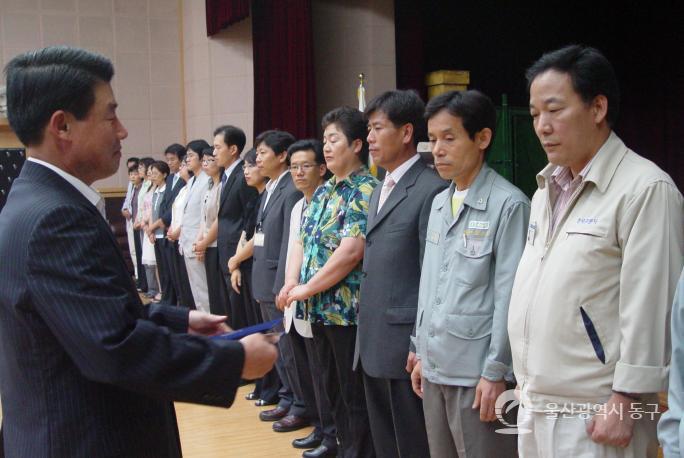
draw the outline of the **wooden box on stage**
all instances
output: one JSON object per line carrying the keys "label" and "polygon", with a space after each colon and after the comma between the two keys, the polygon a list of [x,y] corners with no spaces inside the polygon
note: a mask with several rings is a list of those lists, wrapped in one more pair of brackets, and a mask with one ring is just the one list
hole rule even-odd
{"label": "wooden box on stage", "polygon": [[430,99],[445,92],[452,91],[463,91],[467,90],[470,83],[470,75],[469,71],[457,70],[439,70],[426,74],[426,83],[428,91],[428,99]]}

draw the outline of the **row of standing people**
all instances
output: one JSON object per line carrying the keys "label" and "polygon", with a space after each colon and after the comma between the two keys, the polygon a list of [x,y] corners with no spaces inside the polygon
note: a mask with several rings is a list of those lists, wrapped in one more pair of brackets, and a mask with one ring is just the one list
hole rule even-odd
{"label": "row of standing people", "polygon": [[[276,432],[314,423],[315,432],[292,445],[317,447],[303,456],[576,456],[580,448],[591,456],[611,456],[621,450],[634,456],[649,456],[656,447],[655,416],[633,416],[636,404],[643,410],[665,386],[670,343],[664,341],[674,287],[682,266],[682,198],[669,176],[628,149],[612,130],[620,100],[611,64],[596,49],[571,46],[543,56],[529,71],[530,107],[536,132],[551,162],[538,176],[539,188],[531,204],[525,195],[487,165],[485,159],[495,134],[496,112],[489,98],[476,91],[443,94],[424,106],[415,92],[393,91],[378,96],[362,113],[346,107],[331,111],[323,119],[323,148],[314,141],[297,142],[286,132],[266,131],[255,140],[254,165],[269,182],[255,206],[253,235],[244,237],[226,263],[225,288],[233,290],[228,315],[249,304],[266,320],[286,316],[277,369],[281,385],[276,409],[260,413],[263,420],[273,420]],[[517,418],[503,415],[497,401],[517,383],[521,407]],[[427,167],[416,154],[416,141],[425,135],[425,120],[436,170]],[[364,165],[368,153],[387,172],[381,186]],[[219,147],[234,148],[235,159],[244,145],[224,137],[214,141],[219,162]],[[646,223],[669,215],[658,229]],[[249,275],[244,262],[251,257],[254,263]],[[664,259],[667,268],[664,274],[655,265]],[[327,169],[333,177],[323,181]]]}

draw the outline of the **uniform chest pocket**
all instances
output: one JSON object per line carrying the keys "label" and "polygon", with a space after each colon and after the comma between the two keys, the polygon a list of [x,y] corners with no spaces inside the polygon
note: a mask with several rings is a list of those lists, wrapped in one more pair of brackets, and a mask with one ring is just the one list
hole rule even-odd
{"label": "uniform chest pocket", "polygon": [[584,225],[574,224],[567,227],[566,231],[567,237],[576,236],[588,236],[605,238],[608,234],[608,230],[605,226],[591,225]]}
{"label": "uniform chest pocket", "polygon": [[580,253],[604,252],[604,250],[609,249],[612,244],[608,236],[608,228],[600,225],[587,225],[571,224],[565,229],[566,235],[565,243],[570,244],[567,248]]}
{"label": "uniform chest pocket", "polygon": [[454,273],[456,282],[471,286],[480,286],[488,283],[490,274],[492,254],[492,239],[489,237],[470,237],[464,236],[460,242],[456,245],[457,269]]}

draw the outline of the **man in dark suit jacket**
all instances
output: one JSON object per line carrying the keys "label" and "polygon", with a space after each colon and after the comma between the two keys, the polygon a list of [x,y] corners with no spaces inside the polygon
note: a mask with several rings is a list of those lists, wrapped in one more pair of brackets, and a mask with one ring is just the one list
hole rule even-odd
{"label": "man in dark suit jacket", "polygon": [[[275,307],[275,299],[283,284],[289,234],[289,222],[293,205],[304,196],[294,185],[289,169],[287,149],[296,140],[290,133],[279,131],[266,131],[258,136],[255,142],[257,154],[256,163],[263,175],[270,178],[258,212],[256,229],[254,237],[253,272],[253,295],[260,304],[262,315],[266,321],[283,317],[283,313]],[[283,386],[279,393],[280,399],[277,408],[260,413],[260,418],[265,421],[279,420],[287,416],[287,424],[295,428],[287,428],[292,430],[306,426],[311,419],[307,415],[304,399],[298,391],[299,383],[289,335],[284,333],[279,342],[280,354],[276,367]]]}
{"label": "man in dark suit jacket", "polygon": [[222,317],[166,306],[143,307],[104,214],[104,201],[90,185],[117,172],[121,156],[121,142],[128,134],[116,115],[116,103],[110,84],[114,69],[108,59],[76,48],[52,47],[16,56],[7,66],[8,113],[11,126],[27,149],[28,158],[0,216],[0,371],[0,393],[2,397],[4,448],[5,456],[34,457],[50,456],[89,457],[99,456],[174,457],[181,453],[172,400],[223,406],[231,405],[241,376],[258,377],[271,367],[277,352],[264,335],[254,335],[237,342],[205,338],[225,328]]}
{"label": "man in dark suit jacket", "polygon": [[424,104],[414,91],[391,91],[380,95],[369,104],[366,111],[369,128],[368,140],[373,162],[387,171],[382,186],[376,187],[370,199],[366,236],[366,243],[363,269],[365,273],[361,286],[355,365],[362,368],[370,424],[376,453],[383,457],[398,457],[429,456],[421,399],[414,394],[406,367],[411,335],[416,318],[422,257],[429,214],[434,196],[448,185],[420,159],[416,149],[417,140],[425,133]]}
{"label": "man in dark suit jacket", "polygon": [[[221,185],[218,217],[210,231],[217,231],[218,260],[224,281],[223,285],[228,299],[227,310],[229,324],[236,329],[247,326],[247,318],[243,298],[232,289],[230,275],[232,271],[228,267],[228,260],[235,254],[245,223],[244,218],[251,213],[258,196],[257,190],[246,183],[240,155],[246,143],[246,137],[244,131],[238,127],[226,125],[217,128],[214,132],[214,155],[219,166],[224,168],[224,172],[221,178]],[[206,249],[201,242],[195,246],[200,250]]]}
{"label": "man in dark suit jacket", "polygon": [[[159,209],[160,221],[153,223],[164,229],[165,234],[171,223],[173,202],[181,189],[185,186],[185,182],[178,174],[181,162],[185,159],[186,148],[182,145],[175,143],[166,148],[164,155],[170,171],[166,181],[166,186]],[[178,305],[181,296],[179,283],[176,250],[175,243],[165,238],[159,239],[154,243],[160,243],[160,252],[162,259],[157,261],[162,290],[162,302],[171,305]],[[182,303],[186,308],[189,304]]]}

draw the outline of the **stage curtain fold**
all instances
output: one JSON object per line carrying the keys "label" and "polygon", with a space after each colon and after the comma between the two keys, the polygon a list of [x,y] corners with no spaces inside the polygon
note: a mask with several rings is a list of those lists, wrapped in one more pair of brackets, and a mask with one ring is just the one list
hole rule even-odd
{"label": "stage curtain fold", "polygon": [[313,36],[310,0],[254,0],[252,5],[254,70],[254,136],[265,130],[276,129],[288,131],[298,138],[315,137],[317,121],[315,117],[315,87],[313,57]]}
{"label": "stage curtain fold", "polygon": [[234,23],[241,21],[249,16],[249,0],[205,0],[206,6],[206,20],[207,36],[212,36]]}

